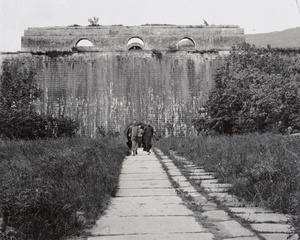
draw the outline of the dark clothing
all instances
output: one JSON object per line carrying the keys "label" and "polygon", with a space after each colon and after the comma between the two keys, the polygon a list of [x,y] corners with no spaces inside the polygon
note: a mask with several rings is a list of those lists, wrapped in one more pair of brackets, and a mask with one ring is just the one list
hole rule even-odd
{"label": "dark clothing", "polygon": [[151,138],[153,137],[153,131],[154,133],[153,128],[153,127],[149,125],[147,126],[146,127],[144,131],[144,139]]}
{"label": "dark clothing", "polygon": [[152,146],[151,143],[151,138],[147,138],[146,140],[145,138],[145,146],[144,150],[148,152],[149,152]]}
{"label": "dark clothing", "polygon": [[144,150],[148,152],[149,152],[152,146],[151,144],[151,140],[153,136],[153,127],[149,125],[145,128],[144,133],[144,139],[145,143]]}

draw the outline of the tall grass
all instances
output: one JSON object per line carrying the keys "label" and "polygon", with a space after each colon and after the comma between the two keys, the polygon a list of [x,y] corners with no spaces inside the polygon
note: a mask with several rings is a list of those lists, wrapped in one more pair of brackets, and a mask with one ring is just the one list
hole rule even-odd
{"label": "tall grass", "polygon": [[11,235],[17,239],[60,239],[65,236],[78,234],[89,225],[93,224],[106,206],[109,198],[115,194],[117,187],[122,161],[126,153],[126,146],[117,138],[104,138],[96,140],[84,138],[29,141],[17,141],[3,142],[0,147],[0,205],[3,218],[2,235],[4,239]]}
{"label": "tall grass", "polygon": [[215,172],[220,181],[231,183],[233,184],[231,191],[238,196],[262,206],[266,206],[283,213],[293,214],[293,225],[299,235],[300,231],[300,139],[280,135],[268,134],[250,134],[248,135],[241,135],[229,136],[182,138],[174,137],[163,139],[159,142],[159,146],[164,152],[168,154],[169,150],[173,150],[209,171]]}

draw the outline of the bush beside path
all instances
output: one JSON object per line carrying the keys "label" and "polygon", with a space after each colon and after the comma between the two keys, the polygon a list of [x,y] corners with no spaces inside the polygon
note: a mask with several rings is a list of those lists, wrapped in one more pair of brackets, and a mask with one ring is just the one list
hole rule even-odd
{"label": "bush beside path", "polygon": [[257,206],[262,207],[266,207],[279,212],[293,215],[292,223],[295,233],[300,234],[300,189],[299,185],[300,167],[300,139],[281,135],[269,134],[249,134],[247,135],[221,136],[203,136],[186,138],[172,137],[161,140],[158,145],[166,155],[170,155],[170,150],[181,156],[185,157],[190,161],[197,166],[203,168],[209,172],[214,172],[214,176],[221,182],[232,184],[228,191],[240,198],[252,203]]}
{"label": "bush beside path", "polygon": [[66,236],[82,234],[84,228],[94,224],[96,220],[106,207],[110,197],[115,195],[122,162],[126,154],[126,145],[117,138],[104,137],[100,139],[79,138],[48,140],[26,141],[14,141],[2,142],[0,148],[0,200],[1,212],[3,220],[1,238],[6,239],[12,238],[17,239],[61,239]]}

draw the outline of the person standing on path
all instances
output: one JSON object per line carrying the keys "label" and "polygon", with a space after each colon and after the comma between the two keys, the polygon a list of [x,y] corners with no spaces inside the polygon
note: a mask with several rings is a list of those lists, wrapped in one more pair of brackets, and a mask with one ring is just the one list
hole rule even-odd
{"label": "person standing on path", "polygon": [[148,119],[147,124],[147,125],[144,131],[145,148],[144,148],[148,153],[149,154],[151,153],[150,150],[152,146],[151,144],[151,140],[153,136],[153,131],[154,133],[153,127],[150,125],[151,123]]}
{"label": "person standing on path", "polygon": [[137,153],[138,141],[138,129],[137,122],[134,118],[133,123],[133,124],[130,128],[130,136],[132,144],[132,149],[131,147],[132,154],[134,157]]}

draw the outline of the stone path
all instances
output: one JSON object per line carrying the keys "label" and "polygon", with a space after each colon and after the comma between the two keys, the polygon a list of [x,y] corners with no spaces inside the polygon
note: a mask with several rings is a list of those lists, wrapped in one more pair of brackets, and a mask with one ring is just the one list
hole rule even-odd
{"label": "stone path", "polygon": [[[105,215],[101,217],[90,231],[89,240],[105,239],[110,240],[129,240],[142,239],[146,240],[163,239],[182,240],[186,239],[191,240],[195,239],[208,240],[256,240],[263,239],[282,240],[286,239],[287,231],[286,217],[279,218],[275,229],[272,221],[278,217],[266,211],[255,208],[244,209],[234,196],[228,195],[226,209],[221,207],[213,199],[223,198],[229,185],[218,184],[211,174],[195,166],[191,162],[181,159],[185,164],[189,173],[189,178],[198,180],[209,190],[209,194],[201,194],[199,190],[193,186],[169,158],[156,148],[160,161],[154,154],[148,155],[139,148],[139,155],[126,157],[122,168],[118,193],[111,203]],[[268,224],[262,225],[256,222],[257,218],[266,220]],[[248,220],[246,224],[240,222],[243,217]]]}

